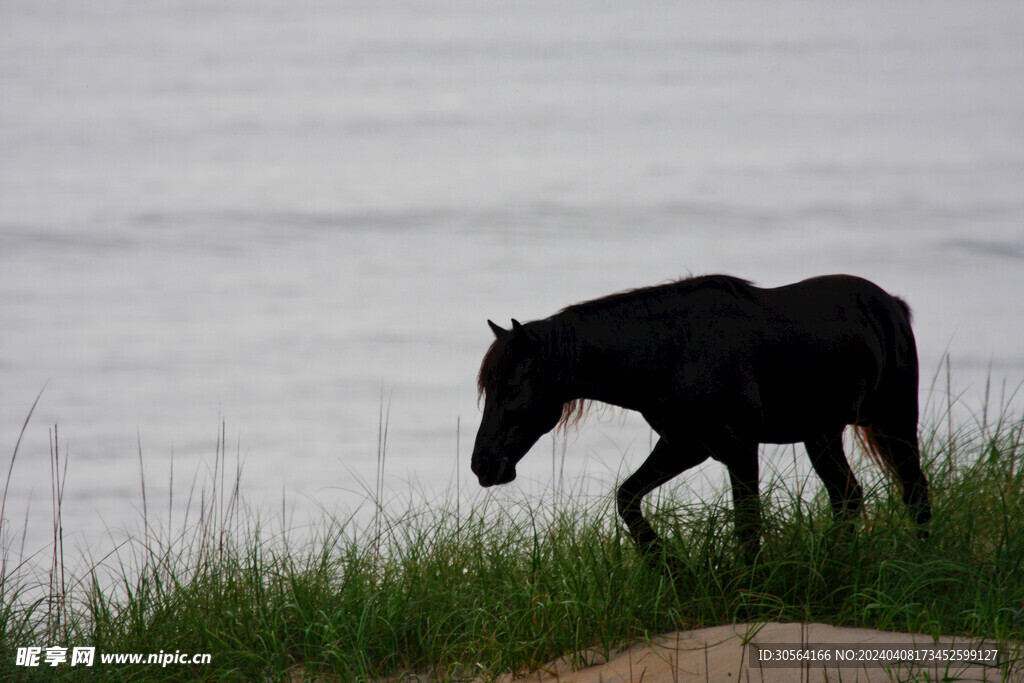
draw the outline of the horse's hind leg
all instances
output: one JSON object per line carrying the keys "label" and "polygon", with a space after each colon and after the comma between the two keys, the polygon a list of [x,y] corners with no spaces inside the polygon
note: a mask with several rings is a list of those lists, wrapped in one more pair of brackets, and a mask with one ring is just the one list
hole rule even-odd
{"label": "horse's hind leg", "polygon": [[642,514],[641,503],[644,496],[687,469],[703,462],[708,455],[697,449],[679,449],[672,446],[662,437],[645,462],[619,488],[617,494],[617,509],[642,554],[650,558],[658,557],[662,550],[662,540]]}
{"label": "horse's hind leg", "polygon": [[927,535],[926,526],[931,517],[928,482],[921,468],[921,459],[915,422],[898,426],[874,423],[870,428],[882,454],[888,459],[903,488],[903,501],[908,507],[913,518],[920,527],[922,537]]}
{"label": "horse's hind leg", "polygon": [[850,520],[856,516],[863,501],[862,490],[856,479],[843,450],[841,429],[823,433],[805,442],[805,446],[813,468],[823,482],[830,499],[834,517],[837,522]]}

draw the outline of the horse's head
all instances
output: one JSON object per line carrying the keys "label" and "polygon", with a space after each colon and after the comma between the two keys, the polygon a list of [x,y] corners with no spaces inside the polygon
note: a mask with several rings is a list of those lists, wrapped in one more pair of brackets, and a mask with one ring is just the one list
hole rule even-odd
{"label": "horse's head", "polygon": [[516,478],[516,465],[541,436],[554,428],[562,417],[564,401],[559,399],[547,368],[541,346],[519,322],[512,320],[512,330],[506,330],[488,320],[496,339],[483,359],[478,380],[479,391],[484,397],[484,408],[472,455],[471,468],[484,487],[510,482]]}

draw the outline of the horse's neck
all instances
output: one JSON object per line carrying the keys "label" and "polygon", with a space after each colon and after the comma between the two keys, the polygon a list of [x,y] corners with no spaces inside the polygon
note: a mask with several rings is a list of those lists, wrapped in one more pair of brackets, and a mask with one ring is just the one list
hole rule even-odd
{"label": "horse's neck", "polygon": [[623,350],[609,347],[607,339],[600,335],[587,334],[587,328],[567,319],[556,333],[556,343],[552,345],[560,356],[554,362],[561,370],[558,382],[565,394],[567,401],[579,399],[594,400],[627,408],[638,409],[633,392],[633,373],[639,369],[633,367],[636,359]]}

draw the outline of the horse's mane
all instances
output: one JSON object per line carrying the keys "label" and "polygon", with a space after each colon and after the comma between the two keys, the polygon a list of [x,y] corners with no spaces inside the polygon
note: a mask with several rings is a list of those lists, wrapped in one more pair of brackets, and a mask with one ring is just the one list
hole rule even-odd
{"label": "horse's mane", "polygon": [[750,281],[732,276],[719,274],[704,275],[687,277],[661,284],[623,290],[604,296],[572,304],[562,309],[559,313],[574,312],[590,312],[601,311],[624,305],[634,305],[645,302],[654,296],[666,294],[684,295],[700,289],[716,288],[748,300],[752,296],[751,289],[753,285]]}
{"label": "horse's mane", "polygon": [[503,365],[503,357],[507,355],[508,343],[508,337],[496,338],[483,357],[477,378],[478,400],[487,391],[495,388],[500,380],[500,370]]}
{"label": "horse's mane", "polygon": [[[659,285],[630,289],[570,305],[562,309],[548,320],[564,319],[564,314],[601,312],[623,306],[635,306],[644,303],[652,297],[664,294],[685,294],[704,288],[717,288],[743,298],[750,298],[752,285],[749,281],[726,275],[706,275],[685,278]],[[495,340],[484,355],[477,378],[478,400],[488,391],[496,388],[501,379],[503,370],[507,368],[512,354],[512,335],[506,335]],[[577,353],[579,341],[571,325],[557,325],[551,339],[545,340],[548,354],[557,354],[564,360],[571,360]],[[586,399],[575,399],[565,403],[556,430],[564,432],[577,428],[589,414],[594,402]]]}

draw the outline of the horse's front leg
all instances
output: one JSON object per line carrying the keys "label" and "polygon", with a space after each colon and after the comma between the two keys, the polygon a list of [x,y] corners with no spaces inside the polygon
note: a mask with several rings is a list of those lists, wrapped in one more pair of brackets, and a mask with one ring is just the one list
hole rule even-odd
{"label": "horse's front leg", "polygon": [[642,514],[641,501],[647,494],[687,469],[703,462],[708,454],[700,449],[677,449],[661,437],[645,462],[619,488],[617,494],[617,509],[642,554],[650,560],[657,560],[663,551],[662,540]]}
{"label": "horse's front leg", "polygon": [[735,526],[740,545],[741,553],[746,564],[752,565],[759,552],[763,525],[759,487],[758,443],[736,443],[725,449],[716,449],[716,457],[727,466],[731,482],[735,515]]}

